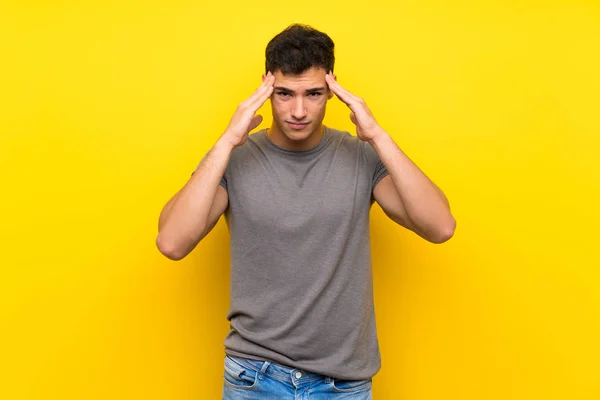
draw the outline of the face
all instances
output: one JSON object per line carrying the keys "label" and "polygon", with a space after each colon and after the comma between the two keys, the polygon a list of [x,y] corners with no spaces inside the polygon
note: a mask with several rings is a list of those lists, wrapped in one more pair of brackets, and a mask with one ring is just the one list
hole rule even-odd
{"label": "face", "polygon": [[273,118],[273,129],[280,140],[288,143],[292,146],[307,142],[319,134],[321,125],[325,115],[327,100],[333,97],[333,93],[329,90],[325,79],[326,71],[322,68],[313,67],[299,75],[283,75],[280,70],[275,71],[274,90],[271,99]]}

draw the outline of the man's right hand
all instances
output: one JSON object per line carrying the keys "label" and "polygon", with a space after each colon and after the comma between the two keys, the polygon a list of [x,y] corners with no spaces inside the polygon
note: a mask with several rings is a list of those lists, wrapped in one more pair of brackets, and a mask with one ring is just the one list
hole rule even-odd
{"label": "man's right hand", "polygon": [[226,130],[220,138],[225,140],[235,148],[244,144],[248,137],[249,132],[259,126],[263,119],[261,115],[255,115],[256,113],[273,92],[275,79],[270,70],[264,77],[263,81],[259,88],[246,100],[239,104]]}

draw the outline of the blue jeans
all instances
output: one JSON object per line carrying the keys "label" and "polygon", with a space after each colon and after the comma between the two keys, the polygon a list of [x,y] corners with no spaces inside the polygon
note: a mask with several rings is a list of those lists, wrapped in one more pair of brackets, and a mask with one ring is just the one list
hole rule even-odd
{"label": "blue jeans", "polygon": [[328,399],[351,400],[372,400],[372,379],[362,380],[341,380],[267,361],[256,360],[226,355],[224,365],[224,375],[223,400],[260,400],[264,399],[271,400],[324,400]]}

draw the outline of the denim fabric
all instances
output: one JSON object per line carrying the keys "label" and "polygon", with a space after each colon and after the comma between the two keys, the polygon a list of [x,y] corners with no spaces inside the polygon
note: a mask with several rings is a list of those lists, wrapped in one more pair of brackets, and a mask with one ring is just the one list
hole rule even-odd
{"label": "denim fabric", "polygon": [[223,400],[248,400],[252,399],[261,400],[324,400],[328,399],[343,400],[372,400],[372,379],[364,380],[342,380],[298,369],[267,361],[257,360],[226,355],[224,363],[224,375]]}

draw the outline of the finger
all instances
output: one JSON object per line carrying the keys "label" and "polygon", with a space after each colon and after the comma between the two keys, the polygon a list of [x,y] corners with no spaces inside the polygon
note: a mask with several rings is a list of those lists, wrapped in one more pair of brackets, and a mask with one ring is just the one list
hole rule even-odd
{"label": "finger", "polygon": [[[249,106],[253,106],[256,102],[264,97],[266,93],[269,93],[266,97],[271,96],[269,92],[273,90],[273,83],[275,83],[275,78],[272,74],[266,77],[266,78],[260,86],[244,103],[245,103]],[[260,102],[261,104],[265,102],[266,98]]]}
{"label": "finger", "polygon": [[331,90],[335,93],[337,97],[349,106],[352,104],[358,103],[360,99],[345,89],[338,83],[333,78],[330,74],[326,74],[326,80]]}
{"label": "finger", "polygon": [[251,103],[257,98],[255,97],[260,97],[266,87],[267,88],[273,85],[275,77],[272,75],[269,71],[267,75],[261,84],[256,90],[246,101],[246,102]]}
{"label": "finger", "polygon": [[272,85],[268,86],[258,93],[256,97],[249,103],[249,107],[254,110],[255,113],[265,102],[271,95],[274,90],[274,86],[271,84]]}
{"label": "finger", "polygon": [[240,105],[254,109],[255,112],[266,100],[269,97],[273,90],[274,77],[272,75],[267,78],[259,88],[247,99]]}
{"label": "finger", "polygon": [[352,100],[357,102],[360,101],[360,98],[341,86],[333,77],[334,76],[330,73],[328,78],[331,85],[330,85],[334,91],[334,93],[338,94],[344,97],[348,100]]}
{"label": "finger", "polygon": [[253,117],[249,126],[248,132],[252,131],[254,129],[259,126],[263,119],[264,118],[260,115],[257,115]]}
{"label": "finger", "polygon": [[327,73],[329,74],[326,74],[326,81],[332,91],[337,94],[339,92],[343,89],[339,83],[334,79],[332,74],[331,73]]}
{"label": "finger", "polygon": [[274,79],[273,75],[269,71],[264,77],[263,81],[262,81],[260,86],[243,102],[245,103],[253,102],[251,101],[257,96],[259,96],[263,89],[269,85]]}

